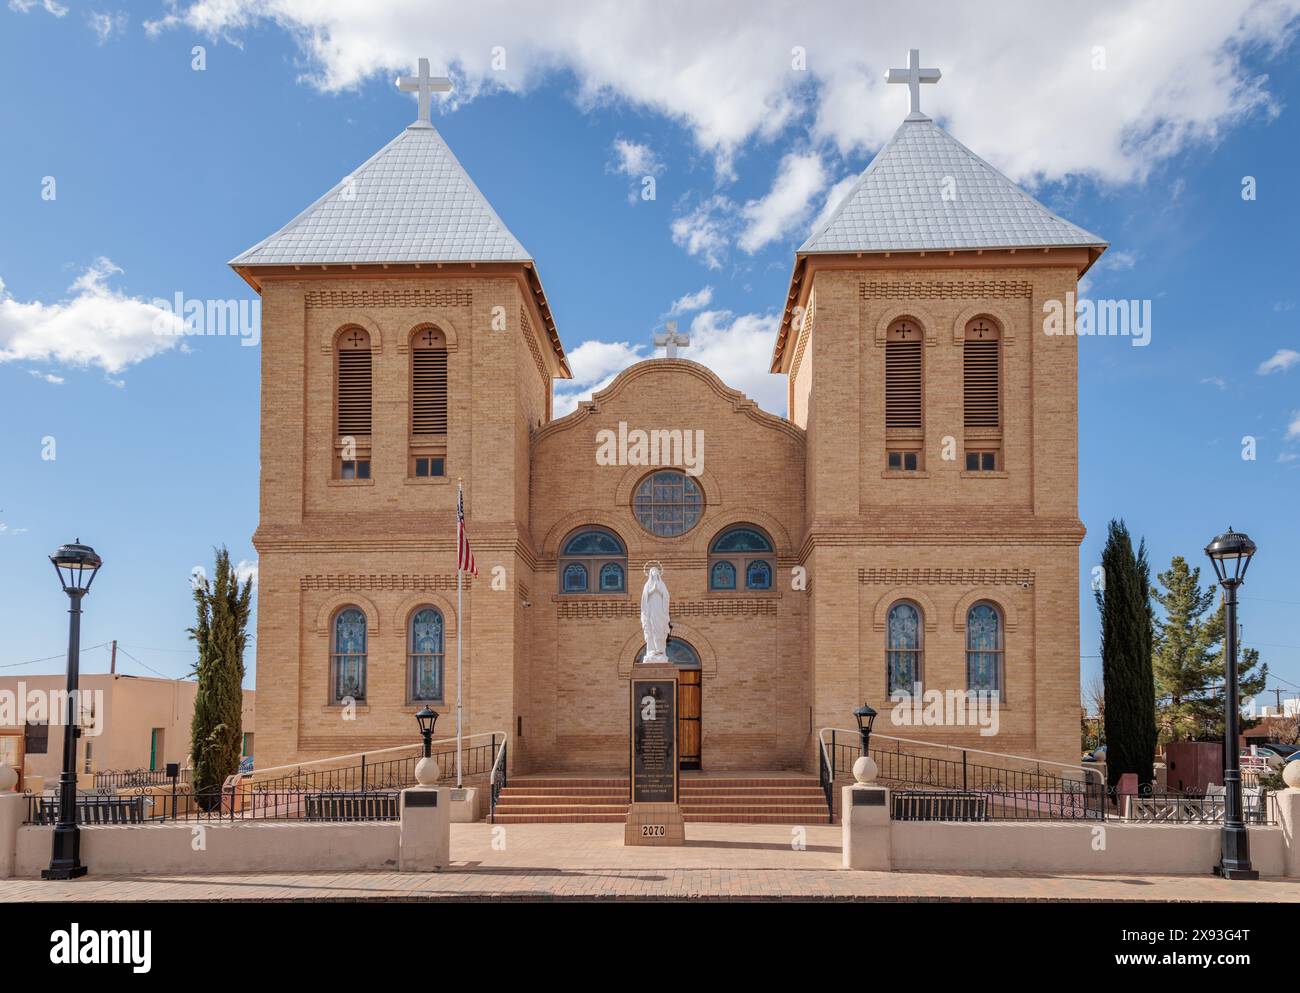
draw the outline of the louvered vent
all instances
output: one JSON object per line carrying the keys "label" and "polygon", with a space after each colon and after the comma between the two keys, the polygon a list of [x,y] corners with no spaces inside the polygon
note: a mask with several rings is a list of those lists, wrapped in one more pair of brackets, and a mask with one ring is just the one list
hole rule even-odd
{"label": "louvered vent", "polygon": [[999,427],[999,342],[995,340],[967,340],[964,344],[964,423],[966,427]]}
{"label": "louvered vent", "polygon": [[371,435],[372,411],[372,376],[371,351],[367,348],[344,349],[338,351],[338,386],[337,427],[339,436],[367,436]]}
{"label": "louvered vent", "polygon": [[886,428],[922,428],[922,343],[918,341],[888,341],[886,345]]}
{"label": "louvered vent", "polygon": [[416,348],[413,352],[412,432],[416,435],[441,435],[447,433],[447,351],[443,348]]}

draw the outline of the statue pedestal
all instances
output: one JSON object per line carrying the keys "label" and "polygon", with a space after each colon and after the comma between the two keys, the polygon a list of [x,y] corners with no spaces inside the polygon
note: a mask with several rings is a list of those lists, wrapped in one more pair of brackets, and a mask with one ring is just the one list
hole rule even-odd
{"label": "statue pedestal", "polygon": [[679,796],[677,733],[677,668],[669,663],[639,663],[634,665],[630,683],[630,781],[631,799],[625,827],[625,845],[684,845],[684,822],[678,802]]}

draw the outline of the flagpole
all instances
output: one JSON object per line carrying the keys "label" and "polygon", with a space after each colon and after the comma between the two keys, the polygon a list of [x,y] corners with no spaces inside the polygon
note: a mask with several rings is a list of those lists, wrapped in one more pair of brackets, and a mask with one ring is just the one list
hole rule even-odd
{"label": "flagpole", "polygon": [[462,572],[460,558],[460,546],[463,525],[460,520],[460,515],[463,511],[463,479],[458,477],[457,568],[457,679],[456,702],[456,767],[457,789],[463,788],[462,777],[462,649],[461,645],[463,620],[462,601]]}

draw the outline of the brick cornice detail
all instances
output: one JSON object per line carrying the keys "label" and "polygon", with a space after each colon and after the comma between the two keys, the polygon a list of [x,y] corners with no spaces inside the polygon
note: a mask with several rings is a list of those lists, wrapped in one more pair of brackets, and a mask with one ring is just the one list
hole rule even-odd
{"label": "brick cornice detail", "polygon": [[858,583],[866,585],[907,586],[954,585],[967,586],[982,586],[1003,585],[1032,586],[1035,580],[1035,572],[1030,569],[938,568],[865,568],[858,570]]}
{"label": "brick cornice detail", "polygon": [[[670,612],[674,617],[747,616],[776,615],[778,611],[778,601],[774,599],[728,598],[674,602]],[[579,601],[557,604],[557,617],[564,620],[617,618],[640,616],[640,602]]]}
{"label": "brick cornice detail", "polygon": [[420,308],[452,306],[461,307],[472,307],[472,291],[468,289],[438,289],[414,287],[377,289],[312,289],[304,293],[305,307],[339,307],[352,308],[363,307]]}
{"label": "brick cornice detail", "polygon": [[[363,590],[408,590],[412,591],[453,590],[457,587],[455,573],[425,575],[397,574],[321,574],[302,576],[299,581],[301,591],[325,590],[349,592]],[[464,590],[471,590],[474,582],[474,577],[468,575],[463,578]]]}

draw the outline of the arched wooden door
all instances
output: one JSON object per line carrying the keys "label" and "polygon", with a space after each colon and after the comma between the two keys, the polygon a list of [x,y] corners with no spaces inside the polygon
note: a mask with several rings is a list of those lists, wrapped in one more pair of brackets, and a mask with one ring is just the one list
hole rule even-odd
{"label": "arched wooden door", "polygon": [[679,769],[701,769],[701,671],[697,668],[680,668],[678,672],[678,733]]}

